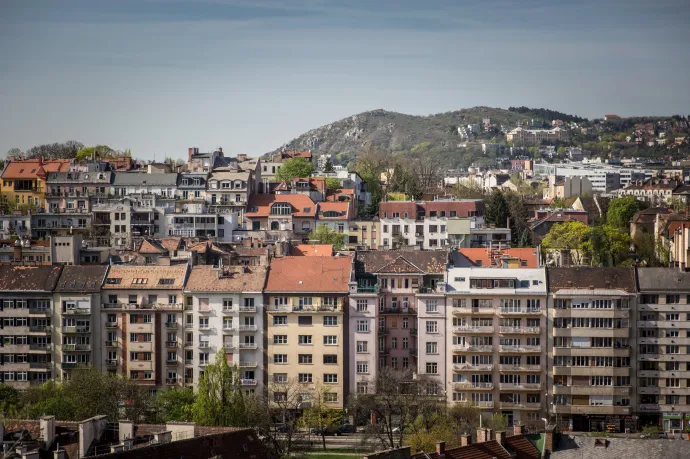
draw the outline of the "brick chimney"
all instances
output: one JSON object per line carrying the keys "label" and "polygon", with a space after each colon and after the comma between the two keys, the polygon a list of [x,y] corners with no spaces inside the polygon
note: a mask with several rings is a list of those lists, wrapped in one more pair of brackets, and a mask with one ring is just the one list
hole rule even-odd
{"label": "brick chimney", "polygon": [[193,154],[194,154],[195,148],[193,147],[189,147],[188,150],[188,162],[191,162]]}
{"label": "brick chimney", "polygon": [[554,425],[550,425],[546,427],[544,445],[544,452],[547,453],[553,452],[553,439],[555,426]]}
{"label": "brick chimney", "polygon": [[490,441],[494,439],[493,430],[489,428],[485,428],[486,432],[485,441]]}
{"label": "brick chimney", "polygon": [[477,437],[476,442],[478,443],[482,443],[487,441],[487,430],[483,428],[479,428],[478,430],[477,428]]}
{"label": "brick chimney", "polygon": [[23,262],[22,261],[22,241],[18,238],[14,243],[14,247],[13,254],[14,262],[19,263]]}
{"label": "brick chimney", "polygon": [[513,426],[513,435],[524,435],[525,433],[525,426],[519,423],[515,423]]}
{"label": "brick chimney", "polygon": [[464,434],[460,436],[460,446],[462,447],[467,446],[471,444],[471,435],[467,434]]}
{"label": "brick chimney", "polygon": [[446,446],[445,441],[439,441],[437,442],[436,443],[436,453],[442,458],[446,457],[445,456],[445,448]]}
{"label": "brick chimney", "polygon": [[506,431],[498,431],[496,432],[495,433],[495,441],[502,445],[505,445],[506,437]]}

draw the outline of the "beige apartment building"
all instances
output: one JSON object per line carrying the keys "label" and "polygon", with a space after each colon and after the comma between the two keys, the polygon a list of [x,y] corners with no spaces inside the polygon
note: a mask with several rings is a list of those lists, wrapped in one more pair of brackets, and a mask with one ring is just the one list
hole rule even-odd
{"label": "beige apartment building", "polygon": [[183,289],[189,269],[187,264],[170,266],[112,266],[107,273],[101,294],[101,325],[104,339],[101,363],[104,371],[125,375],[154,390],[161,388],[183,386],[184,365],[182,348],[183,306]]}
{"label": "beige apartment building", "polygon": [[601,268],[586,267],[582,268],[547,268],[549,287],[549,342],[548,359],[551,419],[566,429],[578,431],[634,430],[637,425],[632,413],[635,402],[635,393],[633,389],[636,363],[634,353],[636,337],[634,325],[634,314],[636,299],[636,277],[634,268]]}
{"label": "beige apartment building", "polygon": [[677,431],[685,429],[690,423],[690,354],[688,350],[690,343],[690,273],[674,268],[637,268],[639,295],[637,315],[637,410],[641,425],[659,425],[666,431]]}
{"label": "beige apartment building", "polygon": [[545,270],[537,268],[506,268],[472,267],[470,268],[449,268],[446,291],[448,299],[446,311],[449,341],[447,355],[447,400],[452,403],[466,403],[481,408],[484,418],[496,413],[504,414],[511,425],[516,422],[533,423],[540,420],[546,410],[545,342],[547,289]]}
{"label": "beige apartment building", "polygon": [[352,277],[352,260],[349,256],[333,257],[303,257],[279,257],[271,262],[264,292],[267,315],[268,390],[270,402],[279,403],[289,396],[286,391],[297,391],[301,409],[309,405],[316,391],[323,394],[323,402],[334,408],[344,408],[346,394],[344,390],[348,376],[348,329],[347,325],[348,283]]}

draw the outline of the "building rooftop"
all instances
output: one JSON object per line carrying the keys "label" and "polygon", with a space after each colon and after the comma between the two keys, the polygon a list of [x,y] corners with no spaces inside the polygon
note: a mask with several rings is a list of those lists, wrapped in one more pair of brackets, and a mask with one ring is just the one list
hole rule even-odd
{"label": "building rooftop", "polygon": [[50,160],[45,160],[39,159],[17,160],[10,160],[2,173],[2,179],[35,179],[39,177],[45,178],[49,172],[54,172],[67,171],[72,161],[68,159]]}
{"label": "building rooftop", "polygon": [[220,268],[221,269],[206,265],[200,265],[192,268],[185,287],[185,291],[196,292],[262,292],[266,280],[267,268],[262,266],[253,266],[249,267],[235,266],[231,266]]}
{"label": "building rooftop", "polygon": [[[512,267],[524,268],[538,268],[538,252],[536,248],[512,248],[506,249],[484,248],[459,248],[456,253],[462,257],[461,258],[453,254],[453,262],[456,267],[469,266],[501,268],[508,264]],[[516,266],[512,266],[512,261],[515,261]]]}
{"label": "building rooftop", "polygon": [[557,292],[560,290],[585,290],[589,289],[604,290],[619,290],[631,293],[635,293],[637,289],[635,272],[635,268],[609,268],[587,267],[570,267],[566,268],[547,268],[547,276],[550,292]]}
{"label": "building rooftop", "polygon": [[681,271],[676,268],[653,267],[637,268],[637,278],[640,291],[681,291],[686,292],[690,291],[690,272]]}
{"label": "building rooftop", "polygon": [[414,250],[408,250],[394,251],[383,250],[379,251],[363,251],[357,252],[355,261],[356,265],[356,272],[361,273],[373,273],[396,272],[395,270],[404,270],[406,273],[412,271],[427,274],[444,274],[448,261],[448,251],[436,250],[432,251]]}
{"label": "building rooftop", "polygon": [[182,289],[184,285],[188,269],[188,264],[182,264],[170,266],[127,266],[119,265],[111,266],[107,274],[103,289],[106,290],[129,289],[148,290],[169,290]]}
{"label": "building rooftop", "polygon": [[321,202],[318,206],[319,213],[317,217],[321,220],[348,220],[349,216],[350,202]]}
{"label": "building rooftop", "polygon": [[0,291],[9,292],[52,292],[56,286],[63,266],[56,265],[48,266],[18,266],[2,265],[0,268]]}
{"label": "building rooftop", "polygon": [[307,256],[311,257],[316,256],[327,256],[329,257],[333,255],[333,245],[327,244],[298,244],[293,247],[291,251],[291,256]]}
{"label": "building rooftop", "polygon": [[346,293],[350,290],[348,285],[351,275],[352,259],[348,256],[326,257],[309,257],[292,256],[288,257],[277,258],[271,263],[265,289],[266,292],[303,292]]}
{"label": "building rooftop", "polygon": [[562,435],[550,456],[551,459],[620,459],[681,458],[690,457],[686,441],[677,441],[666,439],[605,438],[566,435]]}
{"label": "building rooftop", "polygon": [[81,183],[102,184],[110,184],[115,174],[109,171],[107,172],[48,172],[46,181],[50,184],[72,184],[76,183],[83,184]]}
{"label": "building rooftop", "polygon": [[[212,172],[209,178],[209,181],[240,180],[246,182],[248,181],[250,176],[250,172],[244,171],[219,171],[215,170],[217,171]],[[212,189],[208,191],[234,191],[230,188],[228,189]]]}
{"label": "building rooftop", "polygon": [[108,270],[108,266],[104,265],[91,265],[85,266],[73,265],[63,266],[55,291],[57,292],[96,293],[100,292],[106,274]]}
{"label": "building rooftop", "polygon": [[309,196],[302,194],[262,194],[251,196],[247,207],[246,217],[266,217],[270,215],[271,206],[278,203],[288,203],[292,208],[292,215],[296,217],[315,217],[317,204],[313,202]]}
{"label": "building rooftop", "polygon": [[162,186],[177,187],[178,173],[156,173],[152,174],[135,172],[126,172],[124,173],[116,173],[113,182],[113,186]]}
{"label": "building rooftop", "polygon": [[163,255],[169,253],[168,249],[164,247],[161,243],[153,239],[144,239],[141,243],[138,250],[139,254],[156,254]]}

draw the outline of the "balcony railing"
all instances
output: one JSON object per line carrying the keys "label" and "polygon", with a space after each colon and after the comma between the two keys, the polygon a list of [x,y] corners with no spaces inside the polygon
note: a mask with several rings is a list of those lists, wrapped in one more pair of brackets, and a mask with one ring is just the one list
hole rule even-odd
{"label": "balcony railing", "polygon": [[256,386],[257,384],[257,380],[255,379],[242,379],[241,381],[241,385],[246,386]]}
{"label": "balcony railing", "polygon": [[239,331],[257,331],[258,328],[257,325],[239,325]]}
{"label": "balcony railing", "polygon": [[178,342],[176,341],[166,341],[166,347],[170,348],[174,348],[178,347]]}
{"label": "balcony railing", "polygon": [[453,371],[492,371],[494,366],[491,364],[469,364],[453,364]]}
{"label": "balcony railing", "polygon": [[453,327],[453,332],[456,333],[493,333],[494,327],[492,326],[478,326],[466,325],[457,326]]}
{"label": "balcony railing", "polygon": [[108,328],[117,328],[118,325],[117,322],[106,322],[105,327]]}
{"label": "balcony railing", "polygon": [[67,352],[82,351],[90,351],[91,349],[91,345],[89,344],[63,344],[62,346],[62,350]]}
{"label": "balcony railing", "polygon": [[500,352],[520,353],[531,352],[541,352],[541,345],[500,345]]}
{"label": "balcony railing", "polygon": [[90,315],[91,311],[90,309],[84,308],[76,308],[72,309],[67,309],[62,312],[63,315]]}
{"label": "balcony railing", "polygon": [[43,325],[34,325],[29,327],[29,331],[32,332],[46,332],[48,331],[48,327]]}
{"label": "balcony railing", "polygon": [[178,323],[176,322],[166,322],[165,327],[168,329],[177,329],[178,327]]}
{"label": "balcony railing", "polygon": [[376,294],[380,292],[380,288],[379,284],[376,284],[372,286],[359,286],[359,284],[356,288],[356,293],[364,294],[373,293],[371,294]]}
{"label": "balcony railing", "polygon": [[166,378],[166,384],[169,385],[176,385],[181,382],[181,379],[179,378]]}
{"label": "balcony railing", "polygon": [[117,341],[105,341],[105,347],[117,347]]}
{"label": "balcony railing", "polygon": [[63,333],[90,333],[90,326],[63,326],[62,329]]}
{"label": "balcony railing", "polygon": [[239,362],[239,367],[242,368],[254,368],[258,366],[258,362],[254,361],[243,361]]}
{"label": "balcony railing", "polygon": [[512,372],[523,371],[541,371],[542,367],[539,365],[514,365],[502,364],[498,367],[500,371]]}
{"label": "balcony railing", "polygon": [[239,312],[244,313],[252,313],[256,312],[256,306],[239,305]]}
{"label": "balcony railing", "polygon": [[172,366],[174,365],[178,365],[179,363],[180,362],[176,359],[166,359],[166,365]]}
{"label": "balcony railing", "polygon": [[240,343],[239,346],[240,349],[257,349],[257,343]]}
{"label": "balcony railing", "polygon": [[222,311],[223,314],[230,314],[234,312],[234,308],[231,306],[223,306]]}
{"label": "balcony railing", "polygon": [[506,334],[536,334],[540,333],[540,327],[525,327],[515,326],[517,327],[509,326],[501,326],[499,329],[499,333]]}
{"label": "balcony railing", "polygon": [[456,352],[492,352],[494,348],[492,345],[453,345],[453,351]]}
{"label": "balcony railing", "polygon": [[[52,348],[52,345],[49,343],[33,343],[29,344],[29,349],[32,350],[48,350]],[[22,346],[21,344],[17,344],[18,346]]]}
{"label": "balcony railing", "polygon": [[494,384],[490,382],[473,382],[467,381],[465,382],[453,382],[454,389],[493,389]]}
{"label": "balcony railing", "polygon": [[499,308],[499,314],[505,315],[518,314],[541,314],[543,310],[534,308]]}

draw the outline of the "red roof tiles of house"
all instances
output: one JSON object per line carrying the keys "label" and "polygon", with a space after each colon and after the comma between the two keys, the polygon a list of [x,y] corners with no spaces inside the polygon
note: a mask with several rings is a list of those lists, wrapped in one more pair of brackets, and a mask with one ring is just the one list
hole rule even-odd
{"label": "red roof tiles of house", "polygon": [[519,267],[524,268],[538,268],[538,256],[537,249],[533,248],[512,248],[495,251],[491,249],[483,248],[461,248],[457,251],[467,258],[473,264],[477,266],[488,267],[500,267],[493,262],[508,259],[517,259],[521,262]]}
{"label": "red roof tiles of house", "polygon": [[319,214],[318,216],[320,220],[348,220],[350,216],[349,213],[350,206],[350,202],[320,202],[319,205]]}
{"label": "red roof tiles of house", "polygon": [[287,194],[285,195],[265,194],[255,195],[250,198],[246,213],[247,217],[267,217],[270,213],[271,206],[278,203],[287,203],[291,205],[293,211],[292,215],[298,217],[315,217],[316,213],[316,205],[309,196],[301,194]]}
{"label": "red roof tiles of house", "polygon": [[[447,449],[445,459],[514,459],[512,455],[499,443],[494,440],[472,444],[467,446],[449,449]],[[538,459],[536,455],[534,459]]]}
{"label": "red roof tiles of house", "polygon": [[50,172],[66,172],[70,164],[71,160],[66,159],[54,160],[30,159],[28,160],[13,160],[8,163],[2,174],[2,179],[34,179],[39,177],[40,169],[43,169],[43,178]]}
{"label": "red roof tiles of house", "polygon": [[333,255],[333,245],[325,244],[300,244],[293,247],[291,253],[292,256],[304,256],[311,257],[320,256],[322,257],[327,256],[329,257]]}
{"label": "red roof tiles of house", "polygon": [[292,256],[274,259],[270,266],[265,292],[317,292],[346,294],[349,290],[348,284],[351,274],[352,260],[349,256],[329,257],[307,257]]}

